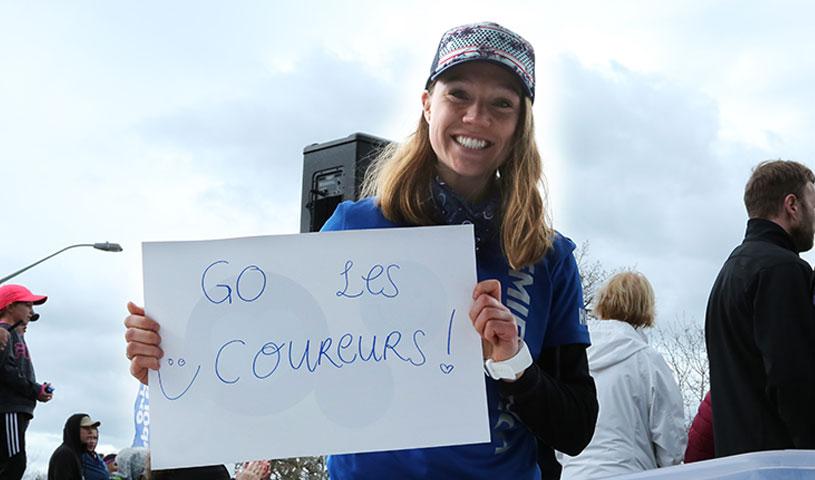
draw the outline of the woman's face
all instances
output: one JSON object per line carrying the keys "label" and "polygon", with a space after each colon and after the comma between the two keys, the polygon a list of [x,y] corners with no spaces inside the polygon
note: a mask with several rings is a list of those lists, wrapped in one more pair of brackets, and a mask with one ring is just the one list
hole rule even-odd
{"label": "woman's face", "polygon": [[485,62],[469,62],[453,68],[437,80],[431,92],[425,91],[422,96],[424,115],[429,125],[430,143],[438,159],[437,168],[439,176],[457,193],[471,200],[477,200],[487,188],[497,169],[505,162],[512,145],[512,141],[519,119],[521,108],[520,86],[514,75],[500,66]]}

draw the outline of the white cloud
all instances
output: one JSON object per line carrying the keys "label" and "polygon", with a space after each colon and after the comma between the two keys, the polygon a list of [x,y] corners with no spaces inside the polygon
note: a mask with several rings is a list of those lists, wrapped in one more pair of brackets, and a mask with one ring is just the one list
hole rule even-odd
{"label": "white cloud", "polygon": [[770,155],[754,147],[722,140],[718,104],[707,95],[687,89],[657,75],[637,73],[613,62],[606,68],[588,68],[572,57],[564,57],[557,69],[558,104],[553,113],[557,119],[550,134],[559,140],[553,147],[559,170],[563,173],[553,185],[560,227],[578,241],[589,240],[595,255],[609,267],[636,267],[652,279],[659,299],[658,313],[664,322],[686,312],[701,323],[708,292],[717,271],[729,251],[740,241],[746,216],[741,205],[741,190],[752,166]]}

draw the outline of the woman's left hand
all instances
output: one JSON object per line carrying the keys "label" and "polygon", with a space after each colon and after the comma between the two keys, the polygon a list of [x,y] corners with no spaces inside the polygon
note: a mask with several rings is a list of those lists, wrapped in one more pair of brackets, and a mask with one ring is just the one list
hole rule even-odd
{"label": "woman's left hand", "polygon": [[480,282],[475,286],[473,293],[473,305],[469,313],[470,318],[476,330],[482,338],[482,342],[484,358],[500,361],[512,358],[519,351],[520,341],[516,319],[510,311],[501,301],[501,286],[500,281],[493,279]]}

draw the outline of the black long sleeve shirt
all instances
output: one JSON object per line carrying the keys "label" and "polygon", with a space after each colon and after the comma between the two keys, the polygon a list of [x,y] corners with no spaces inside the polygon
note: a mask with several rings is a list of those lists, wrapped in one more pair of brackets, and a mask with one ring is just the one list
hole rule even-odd
{"label": "black long sleeve shirt", "polygon": [[554,455],[554,449],[573,456],[579,454],[589,443],[594,433],[598,412],[598,405],[594,380],[590,375],[586,353],[586,345],[572,344],[544,349],[535,363],[529,367],[516,382],[501,382],[501,395],[513,396],[513,410],[527,427],[536,435],[538,446],[538,461],[544,479],[556,479],[560,477],[560,466]]}

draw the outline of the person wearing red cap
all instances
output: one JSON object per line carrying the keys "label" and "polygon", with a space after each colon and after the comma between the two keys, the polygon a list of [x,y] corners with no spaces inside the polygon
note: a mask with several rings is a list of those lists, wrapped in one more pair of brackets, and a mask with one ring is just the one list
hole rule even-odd
{"label": "person wearing red cap", "polygon": [[41,305],[47,300],[46,296],[32,294],[26,287],[18,285],[5,285],[0,288],[0,330],[8,333],[8,342],[0,347],[0,416],[2,423],[0,434],[0,478],[16,480],[21,479],[26,468],[25,432],[30,421],[37,401],[46,402],[52,399],[48,383],[41,384],[37,383],[32,362],[24,337],[28,323],[39,316],[33,312],[33,305]]}

